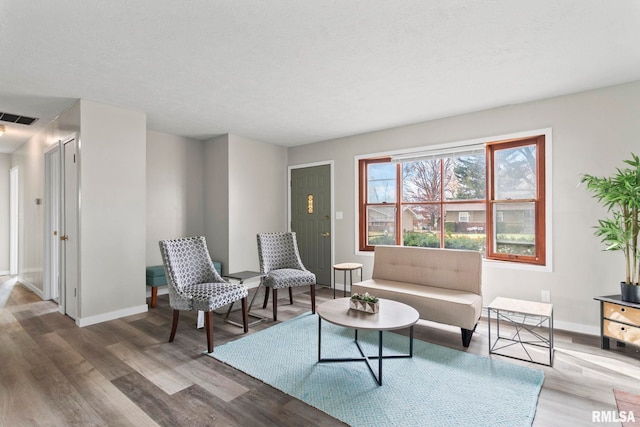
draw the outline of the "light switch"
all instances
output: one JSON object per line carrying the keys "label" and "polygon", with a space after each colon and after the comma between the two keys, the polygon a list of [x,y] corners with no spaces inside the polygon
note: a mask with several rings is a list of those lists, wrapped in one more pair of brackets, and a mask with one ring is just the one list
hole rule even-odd
{"label": "light switch", "polygon": [[338,211],[335,213],[336,219],[342,220],[340,219],[343,219],[343,213],[342,211]]}

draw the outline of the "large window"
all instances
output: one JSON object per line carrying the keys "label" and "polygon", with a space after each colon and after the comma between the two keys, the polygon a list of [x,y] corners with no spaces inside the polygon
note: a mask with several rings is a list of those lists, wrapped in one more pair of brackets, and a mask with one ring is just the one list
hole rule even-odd
{"label": "large window", "polygon": [[398,156],[389,156],[359,160],[360,250],[373,250],[375,245],[383,244],[479,250],[486,258],[545,265],[545,244],[544,135],[529,138],[494,142],[481,145]]}

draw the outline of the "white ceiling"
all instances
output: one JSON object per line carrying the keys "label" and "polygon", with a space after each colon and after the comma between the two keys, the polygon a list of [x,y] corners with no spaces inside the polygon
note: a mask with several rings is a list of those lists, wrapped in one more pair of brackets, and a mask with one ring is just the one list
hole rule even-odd
{"label": "white ceiling", "polygon": [[98,1],[4,0],[0,2],[0,111],[41,118],[32,126],[5,124],[9,130],[0,140],[0,152],[10,152],[79,98],[146,112],[149,129],[201,139],[228,133],[286,146],[297,145],[636,80],[640,80],[640,1],[636,0],[272,0],[122,0]]}

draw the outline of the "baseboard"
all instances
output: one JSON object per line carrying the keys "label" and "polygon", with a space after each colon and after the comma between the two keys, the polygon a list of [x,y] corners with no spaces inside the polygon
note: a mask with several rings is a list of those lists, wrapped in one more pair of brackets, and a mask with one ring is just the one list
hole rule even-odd
{"label": "baseboard", "polygon": [[44,300],[44,294],[42,290],[41,290],[31,283],[25,280],[24,280],[19,276],[17,276],[17,282],[21,284],[23,286],[31,291],[39,297]]}
{"label": "baseboard", "polygon": [[77,318],[76,321],[77,326],[82,327],[117,319],[123,317],[143,313],[148,311],[148,307],[147,303],[142,305],[136,306],[124,309],[83,318]]}
{"label": "baseboard", "polygon": [[[590,335],[600,336],[600,328],[596,326],[585,325],[571,322],[561,321],[554,319],[554,330],[561,330],[569,332],[579,333],[583,334]],[[486,322],[489,315],[487,315],[488,311],[487,307],[483,307],[482,312],[482,316]],[[495,315],[491,316],[495,319]]]}
{"label": "baseboard", "polygon": [[7,271],[0,271],[0,276],[9,276],[10,274],[9,270],[5,270]]}
{"label": "baseboard", "polygon": [[554,329],[562,330],[590,335],[600,336],[600,328],[596,326],[592,326],[579,324],[575,323],[562,321],[558,321],[554,320]]}

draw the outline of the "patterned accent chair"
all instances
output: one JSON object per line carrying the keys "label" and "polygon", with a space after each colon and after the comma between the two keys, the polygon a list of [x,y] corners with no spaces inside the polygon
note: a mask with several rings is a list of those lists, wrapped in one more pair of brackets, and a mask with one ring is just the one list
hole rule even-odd
{"label": "patterned accent chair", "polygon": [[247,303],[248,289],[243,285],[226,282],[217,272],[210,257],[204,236],[159,241],[159,245],[166,273],[170,305],[173,310],[173,322],[169,342],[174,341],[180,311],[199,310],[205,312],[205,325],[207,337],[207,347],[209,353],[213,352],[213,310],[242,299],[242,312],[244,332],[248,332],[248,320]]}
{"label": "patterned accent chair", "polygon": [[266,308],[269,297],[269,288],[272,289],[273,320],[277,321],[277,290],[283,288],[288,288],[290,303],[293,304],[292,287],[310,285],[311,293],[312,312],[315,313],[315,294],[316,276],[304,267],[299,254],[295,232],[276,232],[274,233],[257,233],[257,242],[260,268],[260,272],[267,275],[261,279],[265,289],[265,296],[263,308]]}

